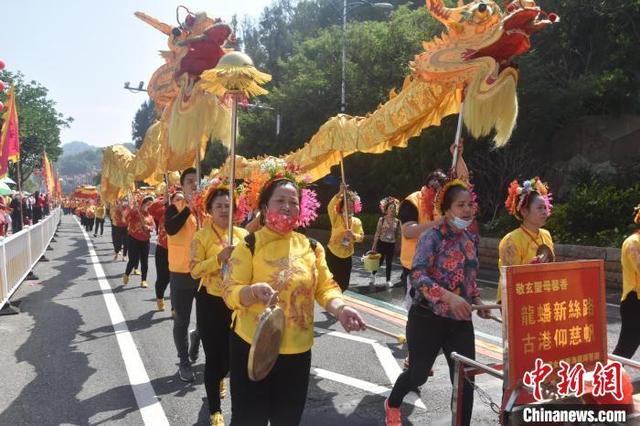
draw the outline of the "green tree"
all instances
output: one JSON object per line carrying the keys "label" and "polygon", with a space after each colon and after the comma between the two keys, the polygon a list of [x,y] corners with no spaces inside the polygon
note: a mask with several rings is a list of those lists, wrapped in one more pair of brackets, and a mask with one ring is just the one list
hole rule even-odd
{"label": "green tree", "polygon": [[[555,132],[570,121],[588,114],[609,115],[640,112],[640,33],[637,22],[640,12],[640,0],[567,0],[544,6],[562,16],[562,22],[532,36],[532,51],[517,59],[521,76],[518,89],[520,112],[516,129],[507,148],[494,150],[488,140],[475,141],[466,136],[465,156],[470,164],[481,203],[483,219],[490,221],[505,213],[502,205],[509,180],[536,175],[551,176],[554,171],[551,144]],[[341,5],[327,1],[302,1],[292,6],[287,0],[282,0],[267,8],[257,26],[243,22],[245,49],[259,67],[275,76],[269,87],[271,93],[259,101],[277,110],[282,116],[281,133],[277,135],[273,132],[275,120],[273,111],[251,110],[240,116],[241,143],[238,149],[242,155],[282,154],[300,147],[339,109],[340,85]],[[350,15],[347,36],[347,113],[354,115],[365,115],[386,100],[389,89],[400,86],[408,71],[408,62],[422,49],[421,42],[430,39],[445,29],[430,16],[421,2],[407,2],[387,19],[374,10],[361,8]],[[436,167],[448,167],[450,159],[447,147],[453,141],[456,116],[445,119],[440,127],[427,129],[404,149],[378,155],[355,155],[346,159],[347,179],[362,194],[366,210],[373,211],[379,197],[387,194],[402,196],[420,187],[424,174]],[[554,193],[561,194],[567,192],[553,185]]]}
{"label": "green tree", "polygon": [[140,107],[136,113],[132,125],[132,139],[137,149],[139,149],[143,142],[146,133],[148,129],[157,119],[157,115],[153,101],[148,98]]}
{"label": "green tree", "polygon": [[[6,82],[9,86],[14,85],[16,90],[16,103],[20,128],[20,170],[22,183],[26,182],[34,170],[41,167],[43,152],[47,153],[50,160],[54,163],[62,152],[60,137],[61,129],[69,126],[73,119],[65,116],[56,110],[56,103],[48,97],[48,89],[34,80],[27,82],[23,74],[19,72],[13,73],[5,70],[0,73],[0,80]],[[15,165],[10,168],[10,176],[17,181],[17,171]],[[0,101],[6,101],[6,92],[0,95]]]}

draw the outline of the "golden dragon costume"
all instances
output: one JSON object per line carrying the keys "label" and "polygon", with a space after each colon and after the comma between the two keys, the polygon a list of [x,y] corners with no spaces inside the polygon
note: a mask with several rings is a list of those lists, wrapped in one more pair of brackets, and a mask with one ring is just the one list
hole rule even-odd
{"label": "golden dragon costume", "polygon": [[[508,140],[514,127],[518,111],[516,92],[518,72],[511,60],[530,49],[530,35],[557,21],[557,15],[544,13],[533,0],[516,0],[509,3],[504,11],[492,0],[475,0],[465,5],[461,0],[456,8],[447,8],[441,0],[426,0],[426,7],[432,16],[444,24],[446,32],[430,41],[423,43],[424,50],[410,63],[412,72],[406,79],[399,93],[391,92],[390,99],[364,118],[340,114],[328,120],[302,148],[283,156],[286,161],[299,165],[314,181],[330,173],[330,168],[340,162],[341,158],[356,152],[379,154],[395,147],[406,147],[410,138],[419,135],[426,127],[439,125],[444,116],[459,113],[461,103],[464,98],[464,123],[472,135],[477,138],[495,133],[494,141],[496,146],[503,146]],[[236,158],[237,177],[246,178],[258,170],[261,159]],[[220,172],[227,174],[228,161]]]}
{"label": "golden dragon costume", "polygon": [[[159,118],[147,131],[142,145],[135,156],[121,146],[113,150],[108,147],[103,158],[102,186],[107,189],[107,199],[111,199],[118,194],[126,193],[135,181],[144,181],[152,185],[163,182],[163,172],[181,170],[194,165],[197,148],[203,157],[208,140],[217,139],[228,145],[230,138],[230,112],[219,96],[204,91],[200,77],[204,71],[214,68],[219,60],[227,51],[223,46],[231,37],[231,28],[217,19],[210,18],[204,13],[193,14],[187,10],[187,17],[178,27],[173,27],[141,12],[136,12],[135,16],[167,36],[168,50],[159,51],[165,63],[153,73],[148,85],[148,94],[154,102]],[[125,156],[128,161],[121,161]]]}
{"label": "golden dragon costume", "polygon": [[[514,0],[507,4],[504,11],[493,0],[474,0],[466,4],[461,0],[455,8],[447,8],[441,0],[426,0],[426,7],[430,14],[445,26],[446,31],[432,40],[423,42],[424,51],[418,54],[410,64],[411,72],[398,93],[391,91],[389,100],[364,118],[340,114],[329,119],[303,147],[282,157],[289,163],[296,164],[314,180],[324,177],[342,158],[357,152],[379,154],[396,147],[406,147],[410,139],[418,135],[427,127],[439,125],[444,117],[458,113],[464,99],[464,124],[475,138],[495,133],[494,140],[496,147],[506,144],[514,128],[518,110],[516,93],[518,72],[511,59],[528,51],[532,34],[557,21],[557,16],[543,12],[533,0]],[[209,18],[204,14],[189,14],[190,20],[178,30],[137,11],[136,16],[168,36],[169,51],[160,52],[166,62],[153,75],[149,84],[149,94],[161,113],[161,119],[148,130],[143,144],[126,175],[152,183],[160,181],[161,173],[168,170],[179,170],[193,165],[196,145],[202,150],[209,138],[217,138],[225,142],[230,138],[230,119],[228,110],[214,93],[209,93],[208,73],[204,72],[198,77],[184,71],[183,60],[189,53],[184,40],[196,39],[220,23]],[[236,156],[236,177],[247,179],[254,173],[259,173],[259,165],[265,158],[249,159]],[[219,171],[228,176],[229,161]]]}

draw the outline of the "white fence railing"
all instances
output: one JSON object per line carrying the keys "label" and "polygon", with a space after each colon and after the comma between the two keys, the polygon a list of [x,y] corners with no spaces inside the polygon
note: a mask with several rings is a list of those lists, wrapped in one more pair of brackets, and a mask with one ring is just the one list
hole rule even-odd
{"label": "white fence railing", "polygon": [[61,209],[53,209],[51,214],[38,223],[28,227],[17,233],[0,240],[0,308],[1,310],[39,260],[43,256],[53,237],[61,218]]}

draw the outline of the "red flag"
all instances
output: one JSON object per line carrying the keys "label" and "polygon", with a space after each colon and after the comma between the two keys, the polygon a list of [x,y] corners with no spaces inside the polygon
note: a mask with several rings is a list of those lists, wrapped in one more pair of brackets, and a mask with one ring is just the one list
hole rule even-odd
{"label": "red flag", "polygon": [[9,161],[15,162],[19,160],[20,152],[18,115],[15,100],[15,87],[12,86],[8,93],[6,105],[6,110],[2,117],[3,123],[0,135],[0,178],[5,177],[8,172]]}

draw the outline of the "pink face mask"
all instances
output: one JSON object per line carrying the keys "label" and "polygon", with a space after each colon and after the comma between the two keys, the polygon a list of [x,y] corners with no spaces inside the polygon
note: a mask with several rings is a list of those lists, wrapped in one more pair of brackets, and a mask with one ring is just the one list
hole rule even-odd
{"label": "pink face mask", "polygon": [[267,212],[266,217],[266,224],[272,229],[281,234],[286,234],[294,230],[299,226],[299,222],[298,218],[276,212]]}

